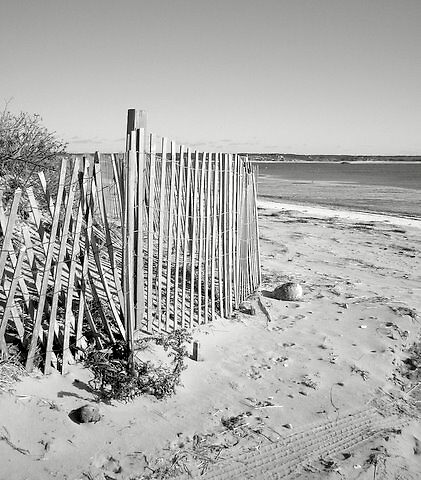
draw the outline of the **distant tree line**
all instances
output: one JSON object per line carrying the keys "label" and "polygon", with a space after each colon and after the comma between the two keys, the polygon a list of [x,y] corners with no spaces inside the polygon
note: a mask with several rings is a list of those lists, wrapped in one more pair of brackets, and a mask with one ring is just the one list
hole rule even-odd
{"label": "distant tree line", "polygon": [[394,162],[399,161],[408,161],[421,162],[421,156],[406,156],[402,155],[396,156],[390,156],[372,155],[368,156],[358,155],[321,155],[323,154],[315,155],[293,154],[275,153],[252,153],[248,155],[251,161],[261,161],[263,162],[268,161],[291,162],[291,161],[336,162],[340,163],[342,162],[349,163],[357,161],[365,161],[369,162],[375,161],[379,162],[392,161]]}

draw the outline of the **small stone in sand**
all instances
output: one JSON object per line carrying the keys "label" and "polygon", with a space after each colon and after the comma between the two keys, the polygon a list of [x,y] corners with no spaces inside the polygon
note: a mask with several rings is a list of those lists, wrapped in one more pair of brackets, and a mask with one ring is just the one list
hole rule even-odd
{"label": "small stone in sand", "polygon": [[303,291],[301,285],[293,282],[289,282],[276,287],[272,294],[275,299],[287,301],[297,301],[301,300],[303,295]]}
{"label": "small stone in sand", "polygon": [[240,304],[239,309],[240,312],[249,315],[255,315],[256,313],[255,308],[251,302],[245,301]]}
{"label": "small stone in sand", "polygon": [[81,423],[94,423],[98,422],[101,418],[98,407],[96,406],[88,405],[84,405],[75,411],[77,418],[80,422]]}

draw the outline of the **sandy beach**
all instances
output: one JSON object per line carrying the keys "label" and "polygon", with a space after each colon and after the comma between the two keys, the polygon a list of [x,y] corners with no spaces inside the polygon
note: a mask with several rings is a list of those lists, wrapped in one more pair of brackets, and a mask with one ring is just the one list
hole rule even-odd
{"label": "sandy beach", "polygon": [[[421,470],[421,428],[419,420],[421,401],[421,370],[408,349],[419,340],[421,303],[421,222],[411,219],[260,201],[259,205],[262,281],[261,289],[251,299],[256,315],[237,313],[234,319],[220,319],[194,330],[193,337],[200,342],[201,361],[189,360],[176,395],[162,402],[146,395],[129,403],[99,404],[102,420],[95,424],[77,424],[69,417],[70,411],[87,403],[95,403],[97,398],[89,386],[90,372],[75,364],[66,376],[33,374],[3,388],[0,397],[0,479],[16,480],[66,479],[73,480],[172,478],[197,478],[272,478],[417,479]],[[298,281],[305,291],[301,302],[276,301],[271,295],[274,288],[287,281]],[[241,472],[241,459],[251,459],[256,460],[246,474]]]}
{"label": "sandy beach", "polygon": [[421,480],[421,15],[421,0],[363,0],[83,1],[4,1],[0,1],[1,90],[0,127],[0,480]]}

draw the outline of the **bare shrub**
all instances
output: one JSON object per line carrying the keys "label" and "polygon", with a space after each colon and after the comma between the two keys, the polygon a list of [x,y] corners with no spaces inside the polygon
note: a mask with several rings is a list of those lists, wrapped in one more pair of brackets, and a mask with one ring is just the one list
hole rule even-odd
{"label": "bare shrub", "polygon": [[8,108],[8,102],[5,107],[0,113],[0,176],[12,179],[14,188],[25,186],[29,184],[33,174],[39,171],[57,171],[57,156],[65,154],[66,143],[58,139],[55,132],[50,132],[42,123],[42,118],[37,114],[31,114],[24,112],[17,114],[12,113]]}

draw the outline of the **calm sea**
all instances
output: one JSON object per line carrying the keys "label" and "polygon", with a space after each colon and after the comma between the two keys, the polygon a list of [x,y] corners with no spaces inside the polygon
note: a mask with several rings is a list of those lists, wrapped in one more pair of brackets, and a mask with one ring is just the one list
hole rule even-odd
{"label": "calm sea", "polygon": [[353,163],[349,164],[335,163],[289,163],[259,162],[259,179],[258,186],[259,196],[277,201],[338,207],[362,211],[368,211],[421,218],[421,163]]}

